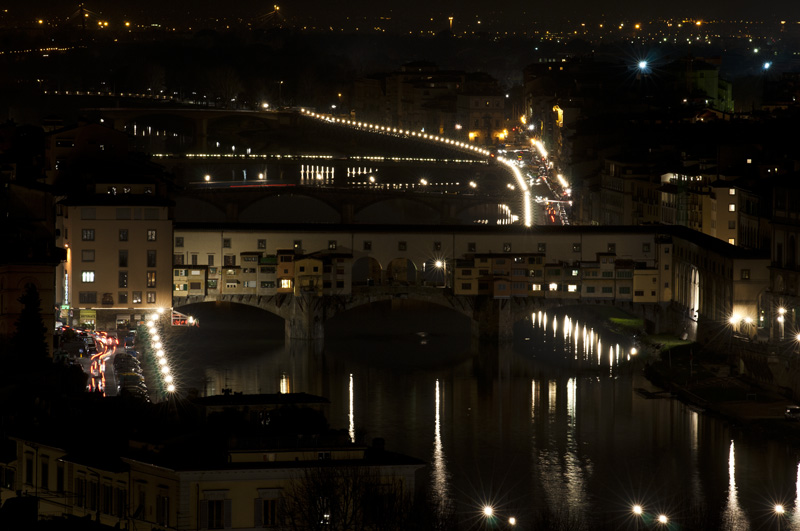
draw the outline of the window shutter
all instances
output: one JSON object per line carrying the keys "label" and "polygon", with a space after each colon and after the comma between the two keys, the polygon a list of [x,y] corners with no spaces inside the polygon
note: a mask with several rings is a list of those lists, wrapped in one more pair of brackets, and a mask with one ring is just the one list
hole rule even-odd
{"label": "window shutter", "polygon": [[263,502],[259,497],[254,500],[254,526],[257,527],[263,526],[264,521],[263,518]]}
{"label": "window shutter", "polygon": [[200,516],[199,529],[208,529],[208,502],[203,499],[200,503]]}
{"label": "window shutter", "polygon": [[224,511],[223,509],[224,516],[224,528],[229,530],[232,526],[232,500],[228,499],[224,499]]}

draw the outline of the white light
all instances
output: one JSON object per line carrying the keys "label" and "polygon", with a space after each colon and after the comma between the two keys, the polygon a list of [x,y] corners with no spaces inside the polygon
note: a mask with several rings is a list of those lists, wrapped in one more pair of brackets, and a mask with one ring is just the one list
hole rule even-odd
{"label": "white light", "polygon": [[157,357],[161,358],[165,356],[165,354],[164,350],[159,349],[156,353]]}
{"label": "white light", "polygon": [[168,366],[164,365],[161,369],[162,374],[166,374],[165,375],[169,373],[169,369]]}
{"label": "white light", "polygon": [[166,375],[164,378],[165,382],[168,383],[172,383],[173,381],[173,376],[171,375]]}
{"label": "white light", "polygon": [[161,357],[160,359],[159,357],[158,363],[163,366],[166,365],[167,362],[165,358]]}
{"label": "white light", "polygon": [[163,314],[164,312],[164,308],[158,308],[157,311],[158,314]]}
{"label": "white light", "polygon": [[493,514],[493,508],[490,506],[486,506],[483,508],[483,512],[485,516],[492,516]]}
{"label": "white light", "polygon": [[175,391],[175,386],[171,384],[169,384],[167,388],[167,391],[170,392],[170,393]]}
{"label": "white light", "polygon": [[643,70],[647,68],[648,64],[647,61],[643,60],[638,63],[638,67]]}
{"label": "white light", "polygon": [[155,341],[154,346],[157,349],[161,349],[163,345],[162,344],[161,342],[156,342]]}

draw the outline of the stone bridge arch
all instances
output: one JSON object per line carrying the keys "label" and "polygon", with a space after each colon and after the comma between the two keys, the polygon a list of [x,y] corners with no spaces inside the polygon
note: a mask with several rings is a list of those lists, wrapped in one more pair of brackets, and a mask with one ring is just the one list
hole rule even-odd
{"label": "stone bridge arch", "polygon": [[373,257],[369,256],[364,256],[354,260],[351,271],[351,285],[356,286],[366,286],[379,285],[383,283],[383,270],[379,261]]}
{"label": "stone bridge arch", "polygon": [[386,269],[386,281],[391,285],[397,285],[404,286],[417,285],[419,281],[418,273],[418,269],[415,263],[411,260],[407,258],[394,258],[388,262]]}
{"label": "stone bridge arch", "polygon": [[218,205],[211,201],[200,197],[182,195],[175,198],[174,217],[177,219],[202,219],[207,222],[223,222],[227,220],[225,211]]}
{"label": "stone bridge arch", "polygon": [[[342,216],[336,205],[333,201],[325,200],[325,196],[320,196],[312,194],[304,194],[301,189],[294,189],[291,193],[271,195],[264,197],[259,197],[242,208],[238,218],[241,222],[270,222],[275,220],[276,212],[282,222],[291,223],[340,223]],[[269,217],[261,216],[262,212],[270,212]]]}
{"label": "stone bridge arch", "polygon": [[420,224],[439,224],[442,220],[442,213],[429,203],[421,199],[417,199],[412,196],[408,197],[393,197],[365,205],[358,209],[354,213],[360,223],[379,224],[393,223],[398,219],[413,219]]}
{"label": "stone bridge arch", "polygon": [[471,336],[485,340],[510,341],[513,337],[514,325],[539,310],[549,310],[575,302],[556,299],[494,299],[482,296],[454,296],[446,289],[440,287],[383,285],[379,286],[357,286],[350,295],[330,295],[322,296],[282,294],[265,296],[246,295],[194,296],[173,300],[174,308],[179,311],[192,304],[225,302],[256,307],[284,320],[284,339],[319,340],[324,338],[324,324],[336,316],[357,308],[378,302],[401,305],[414,301],[451,310],[467,318],[470,324]]}

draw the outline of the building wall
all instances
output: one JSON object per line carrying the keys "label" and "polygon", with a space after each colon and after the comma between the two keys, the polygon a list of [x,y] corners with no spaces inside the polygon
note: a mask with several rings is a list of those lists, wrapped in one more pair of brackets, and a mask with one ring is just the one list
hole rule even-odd
{"label": "building wall", "polygon": [[[99,329],[114,329],[127,320],[133,326],[134,321],[143,321],[144,315],[160,308],[172,307],[172,222],[168,216],[168,208],[163,206],[67,206],[58,218],[64,246],[69,249],[68,258],[61,271],[60,281],[66,286],[66,292],[62,292],[62,304],[67,305],[71,314],[68,318],[70,326],[80,326],[92,322]],[[127,252],[127,266],[121,265],[120,252]],[[127,273],[127,287],[121,275]]]}

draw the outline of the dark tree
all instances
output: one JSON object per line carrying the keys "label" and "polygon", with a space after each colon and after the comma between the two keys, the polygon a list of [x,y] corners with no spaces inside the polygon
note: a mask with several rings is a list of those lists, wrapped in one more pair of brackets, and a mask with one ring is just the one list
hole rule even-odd
{"label": "dark tree", "polygon": [[403,531],[407,529],[412,502],[410,493],[404,491],[402,481],[395,477],[383,476],[373,467],[363,466],[321,466],[307,468],[297,476],[286,492],[281,509],[288,529],[296,531]]}
{"label": "dark tree", "polygon": [[38,290],[34,284],[28,283],[22,296],[17,299],[22,305],[20,315],[15,324],[16,331],[12,339],[12,353],[19,356],[24,354],[27,359],[41,359],[49,357],[48,344],[46,338],[48,331],[42,318],[41,301]]}

